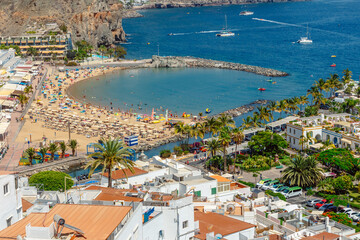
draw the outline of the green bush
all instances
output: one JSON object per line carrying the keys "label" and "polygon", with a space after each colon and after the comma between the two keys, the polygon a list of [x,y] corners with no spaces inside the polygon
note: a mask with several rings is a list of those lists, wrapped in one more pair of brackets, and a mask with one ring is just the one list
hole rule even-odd
{"label": "green bush", "polygon": [[252,188],[255,188],[255,184],[253,183],[240,180],[238,180],[238,182],[248,186]]}
{"label": "green bush", "polygon": [[75,66],[79,65],[75,62],[71,61],[67,63],[66,66]]}
{"label": "green bush", "polygon": [[283,152],[282,148],[283,149],[288,147],[288,144],[286,140],[281,136],[279,134],[273,133],[270,131],[261,131],[263,132],[259,132],[251,138],[251,140],[248,144],[253,153],[257,154],[255,155],[275,156],[275,154],[282,154]]}
{"label": "green bush", "polygon": [[279,158],[280,163],[287,166],[290,165],[291,161],[291,158],[286,156],[284,158],[280,159]]}
{"label": "green bush", "polygon": [[165,150],[161,150],[160,153],[160,157],[165,158],[167,158],[171,156],[171,151],[167,149],[163,149]]}
{"label": "green bush", "polygon": [[249,158],[243,161],[243,162],[240,166],[243,170],[252,172],[259,171],[269,170],[271,168],[269,164],[270,164],[273,166],[274,166],[274,162],[272,159],[265,156],[255,156],[252,158],[249,157]]}
{"label": "green bush", "polygon": [[271,190],[266,190],[265,193],[267,195],[274,196],[272,197],[277,197],[281,200],[286,201],[286,200],[285,196],[280,193],[275,193]]}
{"label": "green bush", "polygon": [[66,189],[70,189],[73,185],[75,183],[71,179],[70,175],[67,174],[62,172],[52,171],[45,171],[43,172],[37,173],[33,175],[29,178],[29,184],[32,185],[39,185],[39,188],[41,188],[40,184],[44,186],[44,190],[49,191],[64,191],[65,189],[65,183],[64,181],[66,176]]}
{"label": "green bush", "polygon": [[181,156],[183,153],[183,151],[181,147],[179,146],[175,146],[173,149],[175,154],[177,155],[175,156]]}
{"label": "green bush", "polygon": [[320,162],[329,167],[333,167],[343,171],[345,171],[349,173],[354,173],[358,170],[359,160],[359,159],[353,157],[353,156],[349,150],[345,149],[337,148],[338,149],[333,149],[327,150],[322,152],[317,155],[317,158]]}
{"label": "green bush", "polygon": [[188,152],[187,150],[183,152],[185,154],[183,155],[189,154],[189,150]]}

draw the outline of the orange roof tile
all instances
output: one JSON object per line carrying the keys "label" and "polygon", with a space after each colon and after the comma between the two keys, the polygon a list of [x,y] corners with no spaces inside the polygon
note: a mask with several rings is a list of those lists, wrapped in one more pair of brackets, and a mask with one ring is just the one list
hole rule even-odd
{"label": "orange roof tile", "polygon": [[216,234],[220,234],[226,237],[227,235],[251,228],[256,227],[255,225],[245,222],[229,217],[219,214],[211,212],[206,213],[197,211],[195,211],[194,214],[195,221],[199,221],[200,234],[195,235],[196,238],[204,240],[206,239],[206,234],[212,232]]}
{"label": "orange roof tile", "polygon": [[22,198],[22,211],[25,212],[31,207],[33,206],[33,204],[25,199]]}
{"label": "orange roof tile", "polygon": [[94,200],[103,201],[112,201],[119,200],[129,202],[142,202],[143,200],[143,199],[135,197],[133,197],[123,196],[118,194],[114,194],[106,193],[103,192],[99,194]]}
{"label": "orange roof tile", "polygon": [[219,182],[232,182],[230,180],[224,177],[217,175],[212,175],[209,177],[216,179],[218,183]]}
{"label": "orange roof tile", "polygon": [[[124,169],[116,170],[112,172],[112,179],[116,180],[118,179],[122,179],[129,178],[135,176],[144,174],[148,173],[148,172],[138,168],[135,167],[133,168],[134,172],[132,172],[128,169]],[[103,176],[108,177],[109,175],[108,173],[104,173]]]}
{"label": "orange roof tile", "polygon": [[301,239],[304,240],[335,240],[340,238],[340,236],[336,234],[333,233],[324,232],[311,236],[303,238]]}
{"label": "orange roof tile", "polygon": [[151,198],[152,200],[161,201],[169,201],[173,199],[173,196],[168,194],[164,194],[157,192],[151,192]]}
{"label": "orange roof tile", "polygon": [[0,175],[10,175],[15,173],[17,172],[11,171],[1,171],[0,169]]}
{"label": "orange roof tile", "polygon": [[[33,226],[38,227],[50,226],[53,221],[53,216],[57,214],[64,218],[66,223],[80,229],[85,233],[84,235],[87,239],[96,240],[102,240],[107,239],[116,228],[127,215],[132,207],[118,206],[88,205],[64,204],[57,204],[47,213],[31,213],[25,218],[17,222],[4,230],[0,231],[0,239],[16,239],[17,235],[25,236],[25,228],[29,223]],[[64,227],[62,234],[72,234],[74,231]],[[78,237],[74,239],[85,239],[82,237]]]}

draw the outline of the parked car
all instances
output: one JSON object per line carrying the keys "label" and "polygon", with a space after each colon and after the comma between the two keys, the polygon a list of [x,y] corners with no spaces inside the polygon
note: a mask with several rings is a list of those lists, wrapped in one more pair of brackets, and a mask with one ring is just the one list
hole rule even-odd
{"label": "parked car", "polygon": [[269,187],[271,187],[275,184],[279,183],[279,180],[274,180],[269,182],[268,182],[263,185],[262,185],[261,189],[263,190],[267,190],[271,188]]}
{"label": "parked car", "polygon": [[328,202],[326,201],[328,200],[324,199],[320,202],[315,204],[315,208],[318,209],[322,206]]}
{"label": "parked car", "polygon": [[342,208],[338,210],[338,213],[346,213],[347,214],[349,212],[354,212],[353,209],[349,208]]}
{"label": "parked car", "polygon": [[282,192],[281,192],[285,197],[286,198],[294,197],[299,196],[303,195],[302,194],[302,188],[300,187],[293,187],[286,189]]}
{"label": "parked car", "polygon": [[281,193],[285,190],[290,188],[287,186],[283,186],[281,187],[276,189],[274,192],[279,193]]}
{"label": "parked car", "polygon": [[352,215],[357,214],[357,212],[352,210],[345,213],[350,217],[351,219],[352,217]]}
{"label": "parked car", "polygon": [[256,184],[257,189],[258,188],[260,188],[265,184],[272,181],[272,179],[268,178],[265,179],[261,180]]}
{"label": "parked car", "polygon": [[338,208],[337,206],[331,206],[327,208],[323,211],[326,212],[337,212]]}
{"label": "parked car", "polygon": [[354,222],[359,222],[360,220],[360,213],[355,213],[357,214],[353,214],[351,217]]}
{"label": "parked car", "polygon": [[313,207],[316,205],[314,204],[320,203],[325,200],[323,199],[311,199],[306,202],[306,206]]}
{"label": "parked car", "polygon": [[332,203],[328,203],[323,205],[319,208],[320,211],[324,211],[328,208],[334,206]]}
{"label": "parked car", "polygon": [[274,192],[278,189],[284,186],[284,184],[280,183],[276,184],[275,183],[272,187],[271,186],[269,190],[272,190]]}

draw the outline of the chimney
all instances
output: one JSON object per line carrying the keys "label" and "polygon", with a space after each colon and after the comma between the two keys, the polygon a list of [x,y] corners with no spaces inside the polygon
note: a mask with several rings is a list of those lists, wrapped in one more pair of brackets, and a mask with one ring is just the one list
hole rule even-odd
{"label": "chimney", "polygon": [[331,233],[331,227],[329,223],[329,217],[326,217],[325,220],[325,227],[327,232],[330,233]]}

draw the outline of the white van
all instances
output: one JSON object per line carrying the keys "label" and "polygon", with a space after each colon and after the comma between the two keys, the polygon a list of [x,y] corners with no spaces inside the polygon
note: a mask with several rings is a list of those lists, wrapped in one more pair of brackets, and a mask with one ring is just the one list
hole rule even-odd
{"label": "white van", "polygon": [[302,194],[302,188],[300,187],[292,187],[288,189],[287,189],[282,192],[281,193],[286,197],[284,198],[289,198],[299,196],[303,195]]}

